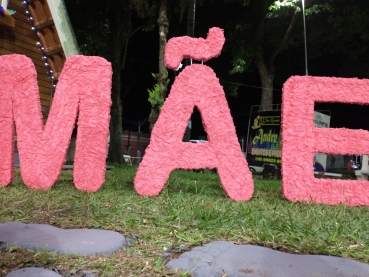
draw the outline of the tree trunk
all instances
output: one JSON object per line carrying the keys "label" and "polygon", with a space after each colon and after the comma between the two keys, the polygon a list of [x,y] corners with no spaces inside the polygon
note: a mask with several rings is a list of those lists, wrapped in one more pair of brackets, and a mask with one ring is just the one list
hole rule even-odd
{"label": "tree trunk", "polygon": [[[168,91],[168,84],[169,82],[167,70],[164,61],[165,45],[166,47],[169,22],[167,16],[167,0],[161,0],[160,3],[159,13],[159,17],[157,22],[159,27],[159,71],[156,76],[157,82],[161,90],[159,97],[164,100],[166,98]],[[151,131],[159,116],[161,107],[159,105],[155,105],[151,107],[151,112],[149,117],[150,127],[150,131]]]}
{"label": "tree trunk", "polygon": [[273,108],[273,89],[274,73],[274,69],[272,65],[268,66],[266,66],[264,61],[261,59],[259,59],[256,64],[258,69],[262,87],[261,104],[261,110],[272,110]]}
{"label": "tree trunk", "polygon": [[168,31],[169,23],[167,16],[167,1],[165,0],[161,0],[160,5],[159,16],[158,20],[159,30],[159,61],[158,84],[161,89],[161,95],[162,99],[165,99],[167,95],[168,91],[168,78],[167,69],[164,61],[165,47],[166,47]]}
{"label": "tree trunk", "polygon": [[121,51],[123,46],[120,34],[121,34],[120,25],[120,16],[118,11],[117,13],[117,9],[111,8],[111,13],[109,19],[111,27],[110,40],[110,50],[112,67],[113,71],[112,82],[112,92],[111,96],[112,100],[111,114],[110,129],[110,141],[108,153],[108,161],[115,163],[123,163],[122,131],[122,114],[121,91],[121,73],[122,69],[121,62]]}
{"label": "tree trunk", "polygon": [[122,134],[122,106],[120,92],[120,84],[121,80],[120,75],[121,70],[120,65],[116,63],[115,66],[113,64],[112,93],[112,105],[111,110],[110,133],[110,142],[108,156],[108,161],[115,163],[123,163],[123,157]]}
{"label": "tree trunk", "polygon": [[151,108],[151,112],[149,116],[148,120],[150,124],[149,126],[150,134],[159,116],[159,110],[156,108],[152,106]]}
{"label": "tree trunk", "polygon": [[196,8],[196,0],[189,0],[187,10],[188,8],[187,15],[187,35],[191,37],[194,37],[195,20]]}
{"label": "tree trunk", "polygon": [[287,29],[283,37],[280,42],[270,54],[270,56],[266,56],[263,50],[263,46],[265,33],[265,26],[264,26],[266,18],[265,14],[269,11],[267,8],[271,5],[271,1],[265,1],[263,6],[261,10],[262,12],[262,16],[260,21],[258,25],[255,40],[255,47],[257,54],[256,63],[261,81],[262,87],[261,106],[261,110],[273,110],[273,90],[274,72],[275,74],[274,65],[274,61],[276,57],[287,42],[291,32],[296,22],[298,15],[301,10],[299,7],[295,7],[295,12]]}

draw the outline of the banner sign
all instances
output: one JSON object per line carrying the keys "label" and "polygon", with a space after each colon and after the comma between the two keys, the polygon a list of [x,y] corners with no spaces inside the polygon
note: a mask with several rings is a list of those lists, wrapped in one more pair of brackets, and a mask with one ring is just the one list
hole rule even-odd
{"label": "banner sign", "polygon": [[247,160],[250,165],[258,166],[262,167],[265,163],[271,163],[281,165],[281,111],[256,111],[251,113],[251,117],[249,129],[248,145],[247,150]]}
{"label": "banner sign", "polygon": [[[330,116],[316,111],[314,111],[314,126],[317,128],[329,128],[330,126]],[[314,157],[314,162],[313,160],[314,167],[314,171],[323,172],[327,170],[326,166],[327,164],[327,155],[322,153],[316,153]]]}

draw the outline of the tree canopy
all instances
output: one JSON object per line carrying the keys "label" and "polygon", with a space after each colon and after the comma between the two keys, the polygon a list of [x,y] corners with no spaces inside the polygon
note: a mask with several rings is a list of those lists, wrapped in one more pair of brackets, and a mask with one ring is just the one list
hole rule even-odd
{"label": "tree canopy", "polygon": [[[206,63],[215,70],[227,94],[236,96],[240,83],[256,87],[251,90],[258,98],[258,103],[268,110],[275,101],[276,90],[292,75],[304,75],[305,68],[301,0],[216,0],[196,1],[196,23],[193,33],[194,37],[205,37],[209,28],[216,26],[224,29],[226,41],[222,54]],[[149,96],[147,90],[153,88],[155,81],[151,76],[158,71],[159,43],[157,20],[160,0],[147,1],[143,0],[117,1],[108,0],[104,4],[83,0],[65,0],[78,43],[84,54],[103,56],[112,62],[114,70],[112,120],[111,131],[122,126],[121,118],[124,114],[120,107],[123,100],[129,111],[133,105],[129,102],[138,98],[146,102]],[[369,25],[366,19],[369,7],[365,0],[305,0],[308,64],[310,75],[332,75],[346,77],[367,77],[369,73],[367,65],[369,61],[367,45],[369,37]],[[187,35],[187,20],[185,10],[188,0],[167,1],[168,29],[168,38]],[[122,147],[117,144],[121,133],[113,131],[110,136],[116,143],[114,147]],[[175,76],[170,70],[167,75],[170,80],[168,92]],[[118,161],[119,151],[116,157],[109,150],[109,158]],[[150,105],[145,105],[145,118],[149,114]],[[139,104],[137,110],[144,109]]]}

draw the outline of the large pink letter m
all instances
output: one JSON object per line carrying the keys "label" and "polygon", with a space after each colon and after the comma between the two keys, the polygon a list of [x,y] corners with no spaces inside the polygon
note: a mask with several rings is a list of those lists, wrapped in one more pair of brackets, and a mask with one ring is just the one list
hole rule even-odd
{"label": "large pink letter m", "polygon": [[76,149],[74,165],[74,183],[78,189],[88,191],[97,191],[105,180],[105,169],[107,142],[109,129],[111,98],[111,80],[112,72],[110,63],[99,57],[73,56],[67,59],[59,79],[52,105],[46,125],[43,125],[35,67],[30,59],[22,55],[2,55],[0,59],[0,185],[6,186],[12,182],[14,174],[13,158],[14,148],[14,122],[16,127],[22,179],[28,187],[36,189],[48,189],[57,181],[66,158],[66,154],[77,117],[78,117],[78,127]]}

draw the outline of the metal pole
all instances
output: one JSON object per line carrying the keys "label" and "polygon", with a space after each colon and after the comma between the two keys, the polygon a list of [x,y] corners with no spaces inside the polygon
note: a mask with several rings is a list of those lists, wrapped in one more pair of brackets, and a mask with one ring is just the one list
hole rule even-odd
{"label": "metal pole", "polygon": [[305,56],[305,74],[308,75],[308,71],[307,54],[307,48],[306,31],[305,14],[305,0],[302,0],[302,4],[303,18],[304,37]]}

